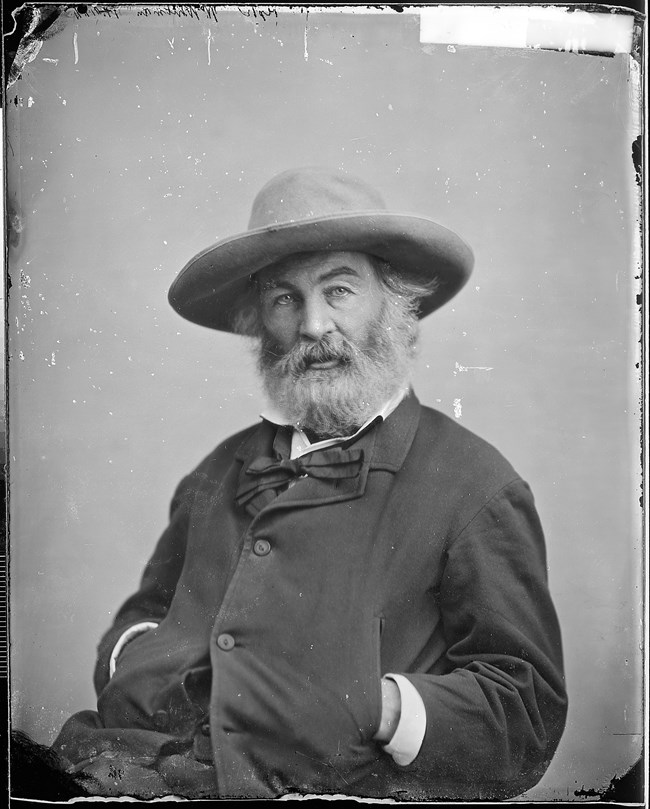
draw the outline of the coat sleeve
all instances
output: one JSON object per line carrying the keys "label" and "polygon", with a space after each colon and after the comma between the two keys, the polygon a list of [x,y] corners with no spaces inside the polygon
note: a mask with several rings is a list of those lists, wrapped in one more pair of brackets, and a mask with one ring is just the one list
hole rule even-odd
{"label": "coat sleeve", "polygon": [[188,475],[178,486],[171,503],[169,525],[160,538],[152,556],[145,567],[138,590],[120,608],[113,624],[100,641],[94,675],[94,684],[97,695],[101,692],[109,680],[109,663],[112,652],[121,635],[130,627],[144,621],[160,622],[165,616],[169,608],[184,564],[189,512],[193,495],[192,476]]}
{"label": "coat sleeve", "polygon": [[446,674],[406,673],[422,697],[426,708],[426,732],[417,758],[405,768],[452,783],[472,783],[484,797],[505,797],[523,792],[539,780],[553,756],[564,727],[567,706],[559,626],[547,585],[544,538],[531,493],[525,482],[516,479],[491,499],[448,544],[443,560],[444,568],[438,596],[446,644]]}

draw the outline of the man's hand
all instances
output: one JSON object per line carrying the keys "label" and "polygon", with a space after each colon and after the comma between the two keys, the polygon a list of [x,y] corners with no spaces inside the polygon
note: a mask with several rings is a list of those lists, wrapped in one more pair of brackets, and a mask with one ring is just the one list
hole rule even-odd
{"label": "man's hand", "polygon": [[393,736],[400,718],[401,710],[401,697],[399,689],[396,683],[392,679],[382,678],[381,682],[382,698],[382,709],[380,725],[378,730],[374,737],[375,740],[384,743],[388,743]]}

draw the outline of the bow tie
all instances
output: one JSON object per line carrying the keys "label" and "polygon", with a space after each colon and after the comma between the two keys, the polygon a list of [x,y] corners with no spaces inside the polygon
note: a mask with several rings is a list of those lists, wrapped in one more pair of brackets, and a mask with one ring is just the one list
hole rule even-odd
{"label": "bow tie", "polygon": [[303,476],[307,476],[323,480],[333,480],[358,477],[363,463],[363,450],[359,449],[344,450],[338,447],[316,451],[308,456],[290,460],[262,456],[254,460],[240,477],[236,500],[240,505],[247,506],[258,494],[269,490],[262,507],[272,500],[277,494],[279,489],[293,480]]}

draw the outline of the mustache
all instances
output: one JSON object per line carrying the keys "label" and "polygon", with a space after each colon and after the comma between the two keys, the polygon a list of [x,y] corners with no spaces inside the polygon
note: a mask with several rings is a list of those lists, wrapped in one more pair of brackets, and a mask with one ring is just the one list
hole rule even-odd
{"label": "mustache", "polygon": [[336,361],[345,366],[353,363],[359,349],[345,337],[334,338],[330,335],[324,335],[318,342],[312,343],[299,342],[284,353],[275,345],[267,344],[263,346],[263,357],[264,365],[282,373],[298,376],[306,372],[312,364]]}

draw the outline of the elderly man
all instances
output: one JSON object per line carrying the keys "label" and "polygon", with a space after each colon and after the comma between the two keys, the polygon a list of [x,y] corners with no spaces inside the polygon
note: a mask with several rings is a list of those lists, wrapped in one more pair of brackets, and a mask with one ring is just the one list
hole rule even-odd
{"label": "elderly man", "polygon": [[426,218],[390,213],[375,190],[345,174],[315,168],[280,173],[257,194],[248,232],[219,242],[193,258],[171,286],[170,303],[183,317],[208,327],[255,337],[259,369],[270,405],[261,422],[224,441],[179,485],[171,506],[171,519],[146,568],[138,592],[126,601],[101,643],[95,677],[99,706],[68,719],[54,747],[70,771],[91,777],[99,794],[166,795],[272,798],[287,793],[333,793],[413,799],[507,798],[538,782],[555,751],[564,726],[566,707],[559,628],[547,587],[544,539],[529,487],[494,448],[440,413],[420,405],[409,385],[419,320],[449,300],[468,279],[473,253],[458,236]]}

